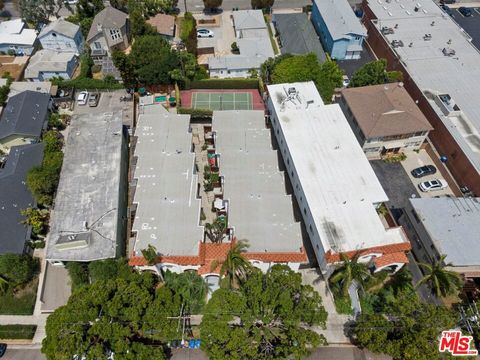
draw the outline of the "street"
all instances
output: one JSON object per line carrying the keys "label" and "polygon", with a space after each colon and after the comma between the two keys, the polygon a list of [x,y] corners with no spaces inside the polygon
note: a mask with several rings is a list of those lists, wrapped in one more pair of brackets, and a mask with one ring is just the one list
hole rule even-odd
{"label": "street", "polygon": [[[204,10],[203,0],[181,0],[178,2],[178,6],[181,12],[185,12],[185,5],[186,3],[187,10],[191,12],[200,12]],[[306,5],[312,4],[310,0],[276,0],[274,4],[273,8],[300,8]],[[225,10],[232,10],[233,8],[237,8],[240,10],[251,9],[251,4],[250,0],[224,0],[221,8]]]}
{"label": "street", "polygon": [[7,350],[2,360],[44,360],[47,358],[41,353],[40,349],[15,349],[7,348]]}

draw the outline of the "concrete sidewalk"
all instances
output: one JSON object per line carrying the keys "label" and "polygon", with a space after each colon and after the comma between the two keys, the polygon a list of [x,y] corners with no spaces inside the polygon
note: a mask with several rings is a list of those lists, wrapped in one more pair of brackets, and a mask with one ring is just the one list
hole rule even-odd
{"label": "concrete sidewalk", "polygon": [[353,317],[337,313],[335,307],[332,293],[326,285],[326,282],[318,269],[304,269],[299,271],[302,275],[302,283],[310,285],[322,296],[323,305],[328,314],[325,330],[318,327],[313,329],[317,332],[324,335],[329,344],[350,344],[350,340],[345,334],[344,330],[347,323],[353,320]]}

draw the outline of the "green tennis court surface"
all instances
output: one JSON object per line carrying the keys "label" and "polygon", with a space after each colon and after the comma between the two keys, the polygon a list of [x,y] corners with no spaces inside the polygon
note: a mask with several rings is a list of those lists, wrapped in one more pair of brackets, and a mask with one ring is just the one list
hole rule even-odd
{"label": "green tennis court surface", "polygon": [[205,92],[197,92],[192,94],[192,108],[197,109],[224,110],[253,110],[252,99],[252,93],[227,93]]}

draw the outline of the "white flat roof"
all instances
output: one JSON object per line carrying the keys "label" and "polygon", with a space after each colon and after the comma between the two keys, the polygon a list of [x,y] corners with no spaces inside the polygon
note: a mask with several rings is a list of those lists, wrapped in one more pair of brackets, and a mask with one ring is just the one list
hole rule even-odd
{"label": "white flat roof", "polygon": [[[122,155],[122,148],[124,144],[124,136],[122,136],[122,109],[112,108],[112,112],[100,113],[94,111],[84,114],[75,114],[72,119],[65,145],[65,151],[58,189],[47,243],[46,258],[50,260],[69,261],[90,261],[113,258],[121,253],[121,249],[117,249],[118,225],[120,191],[125,191],[121,187],[121,177],[122,161],[127,161]],[[72,245],[68,246],[67,236],[76,235],[89,237],[88,245],[81,248],[76,248]],[[58,248],[61,243],[67,246],[63,249]],[[86,223],[89,230],[84,229]]]}
{"label": "white flat roof", "polygon": [[239,239],[248,239],[250,246],[248,251],[257,252],[298,252],[302,246],[301,224],[294,219],[292,196],[286,194],[285,176],[279,169],[279,160],[277,151],[273,150],[270,130],[265,127],[264,111],[215,111],[213,117],[212,127],[215,134],[216,153],[220,154],[220,175],[224,177],[224,199],[229,201],[228,224],[235,229],[235,236]]}
{"label": "white flat roof", "polygon": [[[369,6],[379,20],[376,26],[380,29],[384,27],[392,28],[394,34],[384,35],[388,43],[398,40],[403,42],[403,47],[396,47],[394,50],[405,65],[408,72],[421,90],[435,95],[444,94],[449,94],[465,116],[445,116],[433,100],[429,101],[462,150],[480,173],[480,97],[479,93],[480,75],[480,52],[471,44],[469,35],[455,23],[453,19],[445,13],[431,0],[397,0],[387,3],[381,0],[369,1]],[[455,55],[446,56],[443,52],[444,48],[455,50]],[[426,33],[432,36],[423,40]]]}
{"label": "white flat roof", "polygon": [[[325,251],[341,252],[405,242],[399,229],[385,230],[373,204],[388,201],[388,198],[379,182],[338,104],[324,105],[313,82],[271,85],[268,89],[273,107],[272,112],[276,114],[307,202]],[[295,100],[284,102],[288,88],[296,88],[299,95]]]}
{"label": "white flat roof", "polygon": [[196,198],[197,188],[197,176],[194,172],[194,165],[195,155],[192,151],[192,135],[189,131],[189,115],[170,114],[162,105],[144,105],[139,111],[138,121],[135,136],[138,137],[134,155],[138,158],[134,175],[137,182],[133,203],[138,203],[132,230],[137,233],[134,249],[137,255],[151,243],[161,255],[198,255],[198,243],[203,239],[203,227],[199,225],[201,201]]}

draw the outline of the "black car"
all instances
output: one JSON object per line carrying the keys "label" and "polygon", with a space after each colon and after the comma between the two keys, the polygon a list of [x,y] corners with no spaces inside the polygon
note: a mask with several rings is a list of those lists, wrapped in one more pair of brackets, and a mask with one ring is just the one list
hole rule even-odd
{"label": "black car", "polygon": [[0,357],[2,357],[5,353],[7,348],[7,344],[1,343],[0,344]]}
{"label": "black car", "polygon": [[445,5],[442,5],[440,6],[444,12],[450,16],[454,15],[453,14],[452,11],[449,7]]}
{"label": "black car", "polygon": [[436,169],[433,165],[428,165],[420,167],[419,167],[412,170],[411,172],[412,176],[416,178],[420,178],[425,176],[435,174],[437,170]]}
{"label": "black car", "polygon": [[463,7],[459,7],[458,10],[463,16],[468,17],[472,16],[472,10],[469,8]]}

